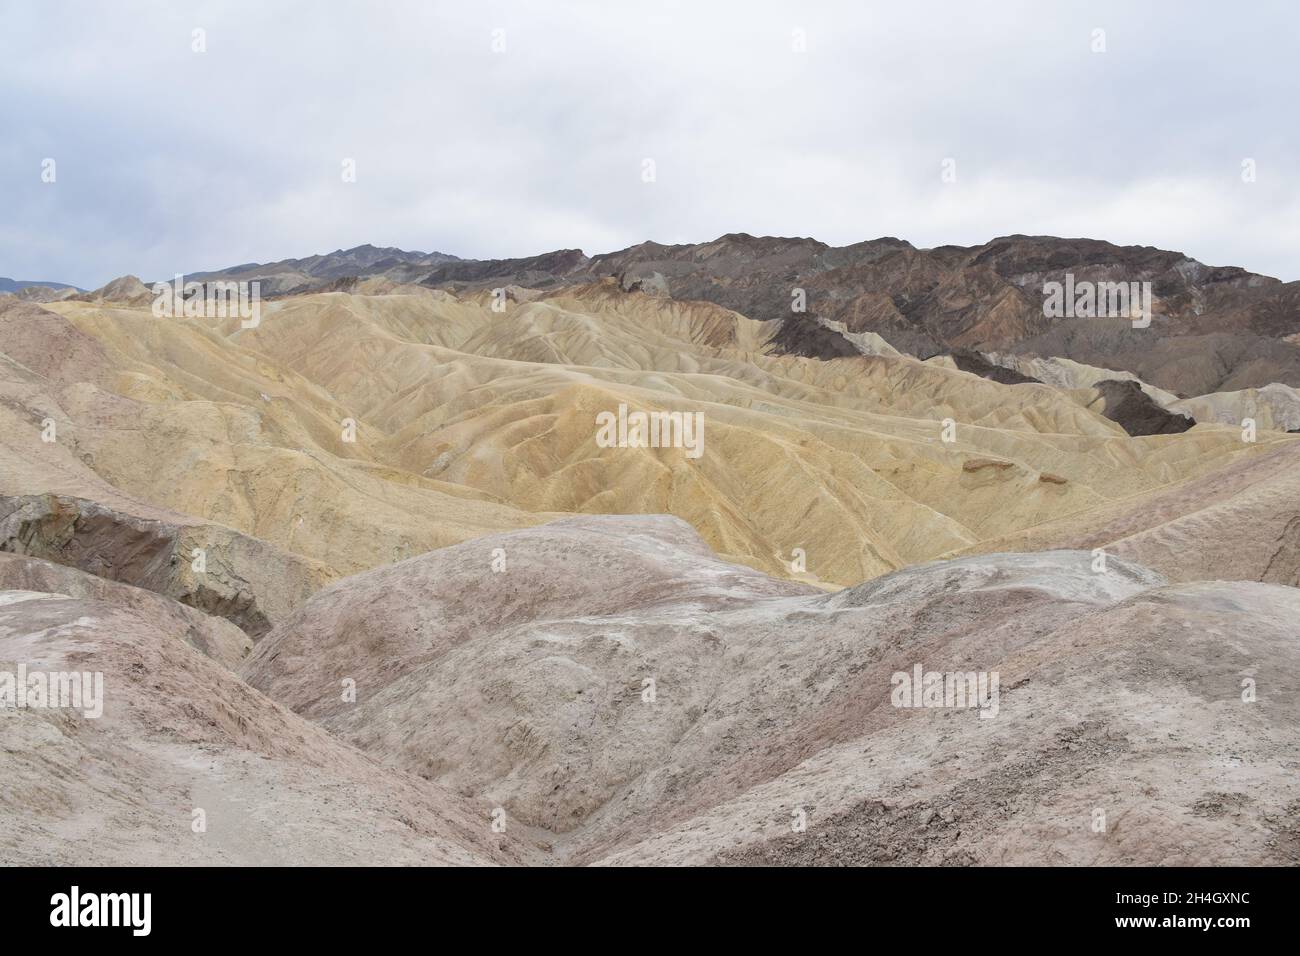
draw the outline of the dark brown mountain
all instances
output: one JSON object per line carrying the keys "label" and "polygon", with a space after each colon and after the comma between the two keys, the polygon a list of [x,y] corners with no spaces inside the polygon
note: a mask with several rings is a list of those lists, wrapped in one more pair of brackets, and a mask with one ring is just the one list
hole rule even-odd
{"label": "dark brown mountain", "polygon": [[423,285],[452,288],[471,288],[500,283],[540,288],[556,285],[581,272],[590,260],[580,249],[566,249],[526,258],[498,260],[459,260],[442,263],[431,270],[427,270],[416,280],[413,274],[421,270],[409,268],[401,270],[401,274],[412,276],[407,281],[417,281]]}
{"label": "dark brown mountain", "polygon": [[[443,263],[459,261],[457,257],[437,252],[427,253],[366,244],[349,249],[297,259],[287,259],[269,263],[247,263],[219,270],[187,274],[186,279],[194,281],[218,280],[223,281],[261,281],[263,294],[272,295],[314,291],[340,279],[382,275],[412,267],[420,278]],[[170,281],[173,277],[167,276],[161,281]]]}
{"label": "dark brown mountain", "polygon": [[992,364],[980,353],[967,349],[956,349],[950,355],[959,369],[1004,384],[1039,383],[1038,379],[1023,374],[1015,370]]}
{"label": "dark brown mountain", "polygon": [[1181,433],[1188,430],[1196,424],[1192,417],[1168,412],[1143,391],[1139,383],[1129,380],[1103,380],[1092,386],[1099,391],[1104,406],[1101,411],[1105,417],[1118,423],[1132,436]]}

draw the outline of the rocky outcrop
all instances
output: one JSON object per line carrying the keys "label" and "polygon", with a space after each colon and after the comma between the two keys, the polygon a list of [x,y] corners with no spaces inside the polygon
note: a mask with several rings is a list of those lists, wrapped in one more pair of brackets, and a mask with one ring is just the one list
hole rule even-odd
{"label": "rocky outcrop", "polygon": [[246,633],[227,620],[207,614],[151,591],[114,581],[70,567],[28,556],[0,552],[0,591],[40,592],[98,601],[134,611],[154,624],[174,633],[192,647],[231,670],[235,670],[253,648],[253,642]]}
{"label": "rocky outcrop", "polygon": [[860,355],[860,350],[840,333],[819,323],[805,323],[783,322],[768,343],[768,347],[779,353],[821,359],[831,359]]}
{"label": "rocky outcrop", "polygon": [[301,558],[282,552],[271,545],[221,526],[189,521],[178,515],[171,520],[134,515],[84,499],[60,495],[0,496],[0,551],[40,558],[107,579],[154,591],[209,614],[227,619],[256,639],[326,582],[325,575]]}
{"label": "rocky outcrop", "polygon": [[1090,406],[1096,408],[1107,418],[1122,426],[1129,435],[1137,436],[1181,433],[1193,427],[1196,423],[1191,417],[1167,411],[1142,390],[1140,383],[1126,380],[1105,380],[1094,384],[1093,388],[1099,393],[1099,399]]}
{"label": "rocky outcrop", "polygon": [[115,279],[97,290],[75,296],[76,300],[104,304],[117,304],[135,306],[151,305],[155,297],[150,288],[134,275],[127,275]]}
{"label": "rocky outcrop", "polygon": [[657,272],[651,272],[650,274],[637,276],[624,272],[618,276],[619,287],[625,292],[640,292],[650,295],[661,297],[666,297],[670,294],[667,282],[662,274]]}
{"label": "rocky outcrop", "polygon": [[951,356],[958,369],[1007,385],[1031,383],[1039,383],[1039,380],[1014,369],[993,364],[983,354],[970,350],[961,349],[952,351]]}

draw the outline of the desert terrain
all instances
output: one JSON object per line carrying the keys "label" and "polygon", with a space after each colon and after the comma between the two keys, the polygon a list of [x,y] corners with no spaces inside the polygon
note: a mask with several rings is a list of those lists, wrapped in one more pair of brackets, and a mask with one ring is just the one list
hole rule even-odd
{"label": "desert terrain", "polygon": [[[919,248],[890,237],[837,248],[812,240],[732,235],[690,247],[648,243],[600,256],[565,249],[524,260],[475,260],[370,247],[190,276],[199,282],[261,282],[260,318],[155,315],[153,284],[125,276],[94,292],[30,285],[0,297],[0,669],[102,672],[104,714],[0,707],[0,863],[425,865],[1292,864],[1300,861],[1300,316],[1296,285],[1146,247],[1014,235],[976,247]],[[1152,282],[1154,321],[1045,317],[1038,289],[1065,274]],[[607,442],[599,422],[638,413],[700,423],[695,443]],[[899,703],[899,684],[926,673],[980,675],[980,701]]]}

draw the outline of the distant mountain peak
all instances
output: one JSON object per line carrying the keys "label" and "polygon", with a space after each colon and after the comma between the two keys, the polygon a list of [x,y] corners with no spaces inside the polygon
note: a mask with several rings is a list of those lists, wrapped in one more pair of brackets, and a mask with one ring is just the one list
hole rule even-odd
{"label": "distant mountain peak", "polygon": [[11,293],[32,287],[43,287],[58,290],[70,289],[79,292],[86,291],[78,287],[68,283],[46,280],[17,280],[6,277],[0,277],[0,293]]}

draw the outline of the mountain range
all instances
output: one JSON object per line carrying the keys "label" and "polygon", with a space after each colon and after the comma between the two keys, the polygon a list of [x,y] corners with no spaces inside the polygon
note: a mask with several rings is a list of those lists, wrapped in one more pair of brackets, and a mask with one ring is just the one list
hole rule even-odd
{"label": "mountain range", "polygon": [[[1279,383],[1300,387],[1300,282],[1285,283],[1235,267],[1210,267],[1177,252],[1084,239],[1008,235],[974,247],[946,246],[921,250],[902,240],[887,237],[836,248],[816,240],[727,234],[711,242],[670,246],[649,242],[593,257],[573,248],[520,259],[474,260],[369,246],[266,265],[249,264],[193,276],[197,279],[261,279],[265,295],[293,294],[345,287],[350,279],[379,279],[457,292],[514,286],[551,291],[613,277],[624,288],[681,300],[713,302],[758,321],[780,321],[773,345],[790,354],[827,358],[859,353],[854,336],[877,334],[896,349],[923,359],[961,349],[1056,357],[1130,373],[1181,398]],[[1064,281],[1068,273],[1075,282],[1151,283],[1153,327],[1138,330],[1126,318],[1054,319],[1044,315],[1044,284]],[[792,311],[795,290],[803,290],[803,312]]]}
{"label": "mountain range", "polygon": [[84,290],[69,284],[45,280],[16,280],[5,277],[0,277],[0,293],[12,293],[34,287],[38,287],[59,290],[71,290],[75,292],[84,292]]}

